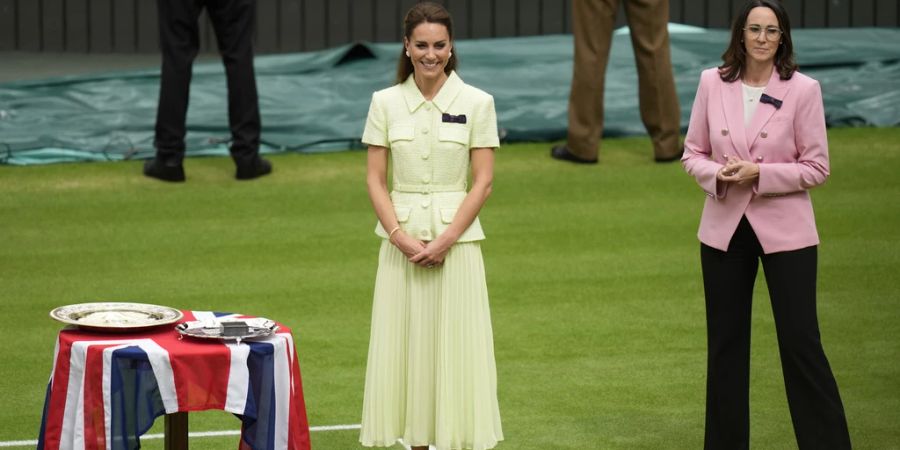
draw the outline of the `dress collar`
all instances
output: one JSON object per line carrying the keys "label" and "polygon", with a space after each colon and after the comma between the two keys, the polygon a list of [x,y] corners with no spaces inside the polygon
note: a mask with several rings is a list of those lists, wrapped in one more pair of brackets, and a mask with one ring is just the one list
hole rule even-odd
{"label": "dress collar", "polygon": [[[435,106],[442,112],[446,112],[461,90],[464,84],[460,77],[453,70],[432,101]],[[408,108],[411,113],[418,109],[426,100],[415,83],[414,76],[411,74],[400,86],[407,104]]]}

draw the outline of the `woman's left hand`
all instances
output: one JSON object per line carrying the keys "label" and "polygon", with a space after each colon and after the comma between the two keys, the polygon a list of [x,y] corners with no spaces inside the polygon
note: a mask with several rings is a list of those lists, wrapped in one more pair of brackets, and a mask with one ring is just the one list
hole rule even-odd
{"label": "woman's left hand", "polygon": [[717,178],[723,181],[730,182],[736,182],[739,184],[744,184],[758,178],[759,174],[759,166],[754,163],[729,156],[726,165],[721,168]]}
{"label": "woman's left hand", "polygon": [[409,261],[423,267],[430,268],[442,265],[447,254],[452,244],[439,237],[436,239],[425,244],[425,248],[418,253],[409,258]]}

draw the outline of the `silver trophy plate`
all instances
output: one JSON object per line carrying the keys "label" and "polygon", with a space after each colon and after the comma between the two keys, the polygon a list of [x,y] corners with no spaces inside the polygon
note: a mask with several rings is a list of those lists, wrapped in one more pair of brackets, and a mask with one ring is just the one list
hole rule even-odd
{"label": "silver trophy plate", "polygon": [[149,304],[125,302],[94,302],[68,305],[55,308],[50,313],[50,317],[61,322],[85,328],[109,331],[128,331],[153,327],[174,323],[183,318],[183,313],[179,310],[169,307]]}
{"label": "silver trophy plate", "polygon": [[[275,321],[264,318],[255,317],[238,319],[232,318],[211,319],[182,322],[174,328],[183,336],[205,339],[214,339],[239,342],[242,340],[272,336],[279,328]],[[233,326],[239,324],[241,326]]]}

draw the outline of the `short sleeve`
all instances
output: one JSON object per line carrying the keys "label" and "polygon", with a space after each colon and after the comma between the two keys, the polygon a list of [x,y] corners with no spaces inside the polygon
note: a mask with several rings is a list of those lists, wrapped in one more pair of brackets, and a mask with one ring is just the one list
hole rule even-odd
{"label": "short sleeve", "polygon": [[497,119],[495,110],[493,97],[489,95],[485,95],[485,97],[476,108],[475,112],[475,116],[472,127],[471,138],[469,148],[494,148],[499,147],[499,140],[497,126]]}
{"label": "short sleeve", "polygon": [[386,119],[377,91],[372,97],[363,134],[361,141],[365,144],[374,146],[389,147],[386,129]]}

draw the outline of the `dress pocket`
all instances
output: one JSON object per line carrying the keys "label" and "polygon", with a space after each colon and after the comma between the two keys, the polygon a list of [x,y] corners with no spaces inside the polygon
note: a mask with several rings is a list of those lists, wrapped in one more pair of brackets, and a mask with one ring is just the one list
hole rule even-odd
{"label": "dress pocket", "polygon": [[411,207],[399,205],[395,205],[394,208],[395,214],[398,222],[403,223],[408,222],[410,217]]}
{"label": "dress pocket", "polygon": [[388,128],[388,139],[392,144],[398,142],[413,141],[415,133],[415,129],[413,125],[395,125]]}
{"label": "dress pocket", "polygon": [[450,224],[455,216],[456,212],[457,212],[457,208],[440,208],[440,214],[442,223],[446,224]]}
{"label": "dress pocket", "polygon": [[451,125],[443,125],[438,128],[438,140],[447,143],[451,143],[467,147],[469,143],[470,134],[468,128],[460,124],[455,124]]}

